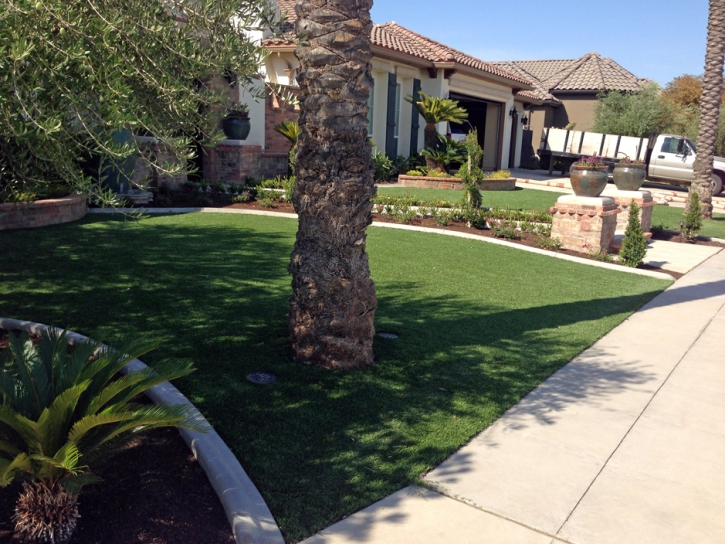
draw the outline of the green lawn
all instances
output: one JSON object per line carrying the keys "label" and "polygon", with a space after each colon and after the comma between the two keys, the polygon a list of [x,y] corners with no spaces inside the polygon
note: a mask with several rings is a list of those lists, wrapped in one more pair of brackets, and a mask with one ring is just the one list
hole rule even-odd
{"label": "green lawn", "polygon": [[[661,224],[666,226],[672,230],[679,230],[679,224],[683,219],[684,208],[665,206],[655,206],[653,213],[652,225],[657,225]],[[725,214],[719,214],[715,213],[712,220],[703,221],[703,227],[699,234],[706,236],[720,238],[725,238]]]}
{"label": "green lawn", "polygon": [[[519,189],[512,191],[483,191],[483,206],[544,211],[552,207],[561,193],[531,189]],[[392,187],[378,187],[378,194],[387,195],[404,196],[408,195],[423,199],[436,199],[457,202],[462,198],[462,191]],[[678,224],[683,218],[683,208],[659,206],[654,207],[652,225],[664,224],[670,228],[679,230]],[[705,221],[702,229],[699,234],[710,237],[725,238],[725,214],[715,213],[712,221]]]}
{"label": "green lawn", "polygon": [[[513,191],[482,191],[483,206],[492,207],[510,208],[528,210],[534,209],[543,210],[550,208],[562,194],[558,193],[531,189],[518,188]],[[378,186],[378,195],[411,196],[423,199],[447,200],[455,203],[461,201],[464,191],[450,190],[424,189],[397,187],[388,187]]]}
{"label": "green lawn", "polygon": [[[670,284],[666,281],[587,266],[476,241],[382,228],[369,228],[370,263],[379,298],[377,330],[397,332],[399,340],[376,339],[377,366],[367,370],[344,373],[303,366],[290,360],[285,319],[291,284],[286,268],[296,229],[295,220],[243,215],[190,214],[148,217],[137,222],[97,216],[59,227],[0,233],[0,315],[65,326],[92,336],[148,333],[165,339],[165,347],[143,358],[150,364],[167,357],[191,358],[199,370],[176,384],[205,414],[238,457],[265,498],[288,541],[293,543],[413,482],[488,425],[536,385]],[[603,367],[596,381],[552,399],[551,410],[590,395],[600,395],[650,379],[645,372],[635,368],[610,374]],[[260,370],[273,371],[280,380],[272,386],[255,386],[244,379],[248,373]]]}

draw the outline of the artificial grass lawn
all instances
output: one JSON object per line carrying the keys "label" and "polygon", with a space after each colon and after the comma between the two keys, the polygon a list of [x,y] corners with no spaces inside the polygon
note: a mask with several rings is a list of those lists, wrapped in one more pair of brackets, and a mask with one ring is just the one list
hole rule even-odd
{"label": "artificial grass lawn", "polygon": [[[518,188],[512,191],[482,191],[482,205],[487,207],[506,208],[529,210],[534,209],[543,211],[553,206],[560,194],[560,193],[530,189]],[[463,195],[463,191],[453,190],[425,189],[398,187],[390,187],[378,186],[378,195],[411,196],[422,199],[429,199],[444,200],[456,203],[461,202]]]}
{"label": "artificial grass lawn", "polygon": [[[553,206],[562,193],[532,189],[518,189],[514,191],[482,191],[483,201],[483,206],[528,210],[545,211]],[[378,195],[412,196],[422,199],[430,199],[445,200],[456,203],[462,199],[462,191],[395,187],[378,187]],[[662,224],[674,230],[679,230],[679,223],[683,218],[683,208],[655,205],[653,212],[652,225]],[[725,214],[719,214],[715,213],[712,220],[704,221],[702,230],[698,234],[710,237],[725,238]]]}
{"label": "artificial grass lawn", "polygon": [[[190,214],[148,217],[136,222],[97,216],[59,227],[0,233],[0,315],[64,326],[95,337],[146,333],[166,339],[163,348],[142,358],[150,364],[167,357],[192,358],[198,371],[176,384],[204,413],[238,457],[265,498],[288,541],[295,542],[413,482],[488,425],[535,386],[670,284],[666,281],[587,266],[476,241],[374,227],[369,229],[370,262],[378,293],[377,329],[399,334],[399,340],[375,339],[378,364],[368,370],[343,373],[306,366],[290,361],[285,319],[290,293],[290,276],[285,272],[297,225],[294,220],[246,215]],[[610,371],[603,368],[595,383],[584,383],[575,391],[552,400],[552,406],[614,391],[628,383],[643,383],[648,377],[637,369]],[[252,385],[244,376],[259,369],[275,373],[280,380],[272,386]]]}
{"label": "artificial grass lawn", "polygon": [[[679,230],[679,224],[683,219],[684,209],[675,207],[657,205],[654,209],[652,223],[654,225],[663,225],[667,227],[671,230]],[[698,234],[710,237],[725,238],[725,214],[721,214],[713,213],[713,220],[707,220],[703,221],[703,227]]]}

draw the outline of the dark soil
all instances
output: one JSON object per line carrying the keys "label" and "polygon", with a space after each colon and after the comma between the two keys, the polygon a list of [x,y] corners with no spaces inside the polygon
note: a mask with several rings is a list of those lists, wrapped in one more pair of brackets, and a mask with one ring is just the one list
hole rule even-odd
{"label": "dark soil", "polygon": [[663,231],[657,230],[652,233],[652,238],[658,240],[679,243],[710,246],[717,247],[721,247],[725,248],[725,244],[721,242],[716,241],[704,236],[698,236],[693,240],[688,241],[677,231]]}
{"label": "dark soil", "polygon": [[[201,467],[192,455],[176,429],[154,429],[140,436],[117,455],[111,458],[95,472],[104,481],[84,487],[79,497],[80,520],[70,544],[123,544],[136,543],[159,544],[227,544],[235,541],[221,504]],[[12,514],[21,486],[18,481],[0,491],[0,542],[14,543],[23,541],[13,536]],[[7,346],[7,332],[0,330],[0,348]]]}

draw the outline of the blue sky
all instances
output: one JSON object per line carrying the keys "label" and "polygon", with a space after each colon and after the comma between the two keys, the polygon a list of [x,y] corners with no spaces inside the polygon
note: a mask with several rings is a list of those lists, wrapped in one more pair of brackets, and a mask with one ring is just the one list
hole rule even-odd
{"label": "blue sky", "polygon": [[376,23],[394,21],[412,30],[487,61],[577,58],[593,50],[612,59],[637,76],[649,78],[663,85],[682,73],[699,74],[703,72],[708,8],[707,0],[553,0],[546,2],[539,0],[376,0],[371,14]]}

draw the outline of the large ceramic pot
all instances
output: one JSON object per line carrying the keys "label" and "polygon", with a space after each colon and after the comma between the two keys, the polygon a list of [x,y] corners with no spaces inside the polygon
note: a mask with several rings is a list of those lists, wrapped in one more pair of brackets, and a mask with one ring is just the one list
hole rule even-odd
{"label": "large ceramic pot", "polygon": [[644,166],[640,166],[636,167],[628,165],[615,165],[613,176],[615,186],[620,190],[625,191],[635,191],[639,190],[645,180],[646,170]]}
{"label": "large ceramic pot", "polygon": [[250,133],[251,125],[249,118],[227,117],[222,120],[222,128],[225,135],[230,139],[241,140],[245,140]]}
{"label": "large ceramic pot", "polygon": [[573,164],[570,170],[570,179],[572,188],[576,196],[589,197],[599,197],[608,183],[608,172],[606,167],[598,168]]}

